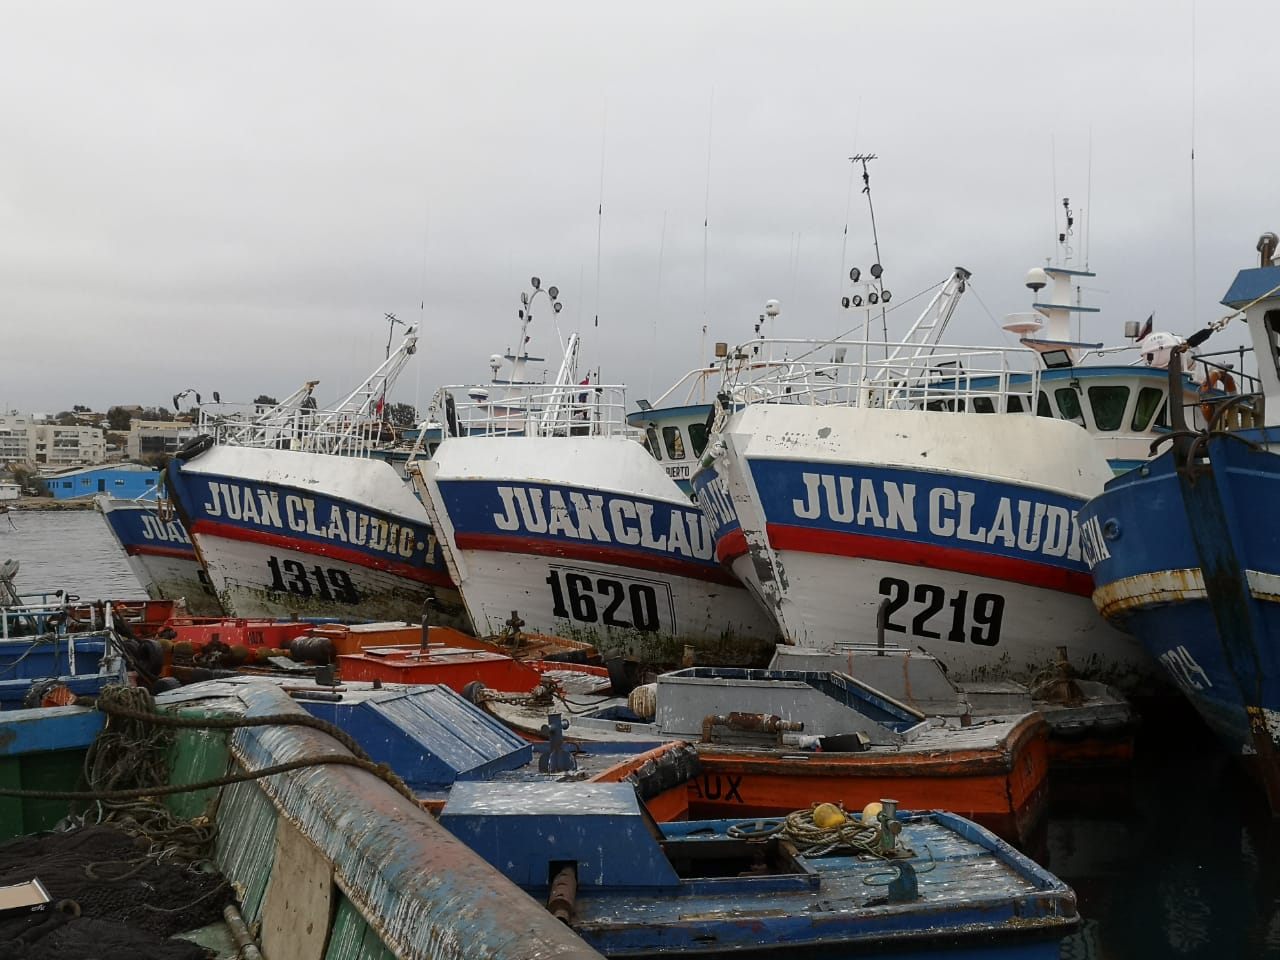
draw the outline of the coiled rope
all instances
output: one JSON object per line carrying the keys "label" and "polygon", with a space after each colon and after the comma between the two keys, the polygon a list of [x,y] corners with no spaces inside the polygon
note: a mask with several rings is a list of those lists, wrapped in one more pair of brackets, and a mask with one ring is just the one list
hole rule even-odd
{"label": "coiled rope", "polygon": [[845,818],[842,822],[828,827],[820,827],[814,821],[815,804],[808,809],[798,810],[787,815],[783,831],[792,841],[802,855],[809,857],[820,857],[839,849],[846,848],[882,859],[891,859],[902,856],[901,851],[882,849],[883,825],[879,823],[863,823],[844,812],[843,805],[836,805]]}

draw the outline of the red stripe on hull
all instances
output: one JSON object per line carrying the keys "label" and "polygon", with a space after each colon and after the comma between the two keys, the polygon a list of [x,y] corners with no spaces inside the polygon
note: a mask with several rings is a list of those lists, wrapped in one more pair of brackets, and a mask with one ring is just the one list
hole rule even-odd
{"label": "red stripe on hull", "polygon": [[675,558],[633,553],[594,544],[571,544],[491,534],[455,534],[458,549],[521,554],[568,560],[593,561],[631,569],[641,572],[657,572],[741,588],[741,584],[728,572]]}
{"label": "red stripe on hull", "polygon": [[744,532],[739,527],[723,535],[716,545],[716,557],[719,562],[726,565],[730,564],[738,557],[747,553],[747,546]]}
{"label": "red stripe on hull", "polygon": [[126,548],[126,553],[131,556],[150,556],[163,557],[198,562],[193,548],[186,549],[143,545],[131,545]]}
{"label": "red stripe on hull", "polygon": [[774,549],[866,559],[946,570],[1028,585],[1086,597],[1093,593],[1092,577],[1087,573],[1066,570],[1046,564],[953,548],[883,537],[819,530],[780,524],[767,524],[767,536]]}
{"label": "red stripe on hull", "polygon": [[329,544],[320,544],[287,536],[207,521],[197,521],[191,529],[192,535],[218,537],[235,542],[244,542],[336,560],[433,586],[456,588],[447,575],[428,568],[421,568],[387,558],[376,557],[350,548]]}

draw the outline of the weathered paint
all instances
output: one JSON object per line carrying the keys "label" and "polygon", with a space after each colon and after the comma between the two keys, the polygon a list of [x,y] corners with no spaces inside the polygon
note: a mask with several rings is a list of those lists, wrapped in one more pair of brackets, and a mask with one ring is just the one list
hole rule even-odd
{"label": "weathered paint", "polygon": [[[934,957],[945,942],[948,951],[983,948],[983,956],[1056,957],[1055,943],[1075,922],[1074,895],[1058,880],[978,826],[949,814],[905,814],[900,843],[907,848],[904,868],[839,849],[814,859],[802,856],[785,833],[762,840],[735,838],[731,820],[672,822],[652,831],[646,827],[628,787],[566,784],[517,784],[502,792],[486,791],[478,785],[456,789],[440,819],[535,896],[544,900],[564,864],[575,866],[574,929],[611,956],[704,955],[723,957],[738,951],[785,951],[785,955],[817,949],[861,956]],[[917,877],[919,896],[892,901],[881,888],[901,868]]]}
{"label": "weathered paint", "polygon": [[[363,960],[373,957],[431,960],[461,960],[477,956],[514,960],[599,958],[597,953],[435,823],[421,807],[369,772],[349,767],[317,766],[224,788],[216,811],[217,861],[237,887],[250,921],[271,917],[285,935],[293,925],[313,923],[312,936],[332,923],[328,907],[311,915],[298,904],[285,908],[270,890],[291,891],[315,876],[315,864],[326,863],[334,878],[328,897],[341,921],[341,951],[331,944],[325,960]],[[84,752],[103,716],[83,707],[0,713],[0,736],[9,750],[0,760],[0,782],[5,782],[7,761],[70,757],[19,781],[19,788],[69,790],[76,787]],[[240,729],[230,738],[236,770],[347,751],[329,736],[312,729],[272,726]],[[159,707],[193,714],[270,716],[302,709],[274,685],[248,685],[228,696],[226,686],[213,685],[202,700],[200,687],[189,687],[160,698]],[[226,768],[225,734],[183,733],[175,741],[175,782],[195,782]],[[296,837],[312,849],[300,856],[277,854],[277,838],[292,830]],[[0,806],[3,829],[50,827],[46,815],[32,826]],[[305,898],[313,905],[325,900],[318,888]]]}
{"label": "weathered paint", "polygon": [[624,653],[648,662],[670,665],[681,661],[685,644],[693,647],[699,663],[764,663],[778,635],[768,616],[752,596],[711,554],[709,533],[699,511],[642,446],[623,437],[476,437],[447,441],[411,476],[439,536],[449,569],[480,632],[497,632],[515,608],[531,630],[568,636],[595,645],[603,654]]}
{"label": "weathered paint", "polygon": [[1092,438],[1072,423],[1027,416],[959,416],[935,412],[757,403],[733,413],[692,482],[715,530],[718,555],[765,600],[788,643],[829,648],[841,642],[873,639],[879,613],[886,609],[888,637],[941,657],[957,681],[1011,679],[1027,682],[1056,659],[1057,646],[1065,644],[1080,675],[1115,685],[1126,692],[1152,692],[1159,682],[1159,669],[1137,641],[1100,621],[1088,599],[1089,579],[1073,515],[1084,500],[1101,490],[1111,472]]}
{"label": "weathered paint", "polygon": [[[84,752],[102,727],[103,715],[82,707],[69,706],[27,710],[0,711],[0,787],[17,790],[68,790],[78,782],[83,766]],[[0,795],[0,840],[50,828],[68,812],[66,802],[52,799],[25,798]]]}
{"label": "weathered paint", "polygon": [[1102,613],[1138,636],[1229,749],[1249,757],[1266,790],[1273,810],[1280,811],[1280,739],[1266,712],[1280,710],[1280,664],[1273,638],[1280,611],[1275,598],[1280,577],[1273,514],[1267,508],[1280,493],[1280,458],[1270,450],[1267,430],[1246,430],[1229,436],[1216,433],[1177,439],[1173,448],[1128,475],[1117,478],[1084,508],[1081,518],[1101,533],[1091,559],[1096,586],[1093,599]]}
{"label": "weathered paint", "polygon": [[1011,842],[1025,843],[1048,810],[1048,726],[1038,714],[1024,718],[998,744],[980,747],[853,754],[734,750],[713,744],[699,744],[702,771],[687,784],[689,816],[697,818],[777,816],[808,807],[815,802],[843,802],[848,809],[857,809],[882,796],[893,796],[912,808],[944,808],[977,821]]}
{"label": "weathered paint", "polygon": [[[595,955],[582,942],[439,826],[424,810],[369,773],[352,767],[320,767],[259,781],[281,817],[289,819],[333,866],[335,886],[351,901],[396,957],[438,959],[484,956],[507,960],[548,957],[587,958]],[[240,730],[233,739],[238,763],[254,767],[316,753],[343,752],[332,738],[311,729],[265,727]],[[253,687],[239,694],[248,716],[264,715],[301,709],[276,687]]]}

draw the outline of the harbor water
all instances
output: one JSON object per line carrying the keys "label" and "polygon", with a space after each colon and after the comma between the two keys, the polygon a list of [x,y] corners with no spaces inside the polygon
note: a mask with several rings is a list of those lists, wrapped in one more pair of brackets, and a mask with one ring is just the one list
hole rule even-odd
{"label": "harbor water", "polygon": [[[1263,800],[1190,711],[1176,705],[1146,719],[1134,769],[1124,774],[1095,779],[1077,777],[1053,780],[1050,816],[1042,836],[1029,852],[1074,887],[1079,899],[1083,928],[1063,944],[1062,957],[1114,960],[1218,960],[1280,958],[1280,826],[1269,817]],[[139,599],[145,596],[97,511],[60,510],[45,512],[19,511],[0,519],[0,561],[12,558],[21,562],[16,584],[21,592],[63,590],[86,599]]]}

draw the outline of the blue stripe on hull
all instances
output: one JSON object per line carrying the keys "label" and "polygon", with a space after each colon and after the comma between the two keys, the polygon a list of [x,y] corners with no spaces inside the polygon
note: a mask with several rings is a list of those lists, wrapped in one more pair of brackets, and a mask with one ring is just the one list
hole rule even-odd
{"label": "blue stripe on hull", "polygon": [[116,538],[124,549],[130,553],[137,552],[139,548],[164,548],[170,551],[179,551],[188,556],[193,563],[197,559],[187,531],[176,517],[168,521],[161,521],[157,508],[153,505],[143,509],[132,508],[114,509],[103,514]]}

